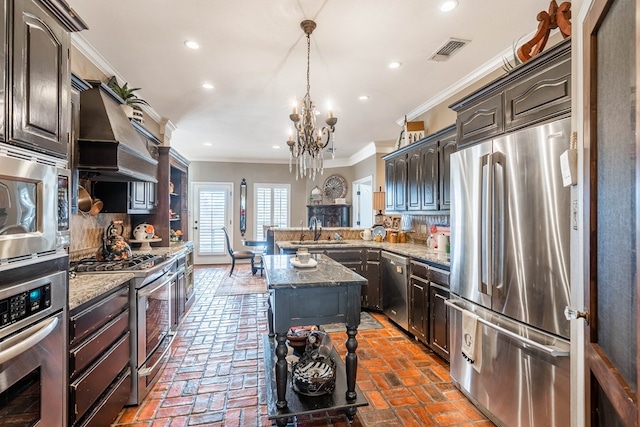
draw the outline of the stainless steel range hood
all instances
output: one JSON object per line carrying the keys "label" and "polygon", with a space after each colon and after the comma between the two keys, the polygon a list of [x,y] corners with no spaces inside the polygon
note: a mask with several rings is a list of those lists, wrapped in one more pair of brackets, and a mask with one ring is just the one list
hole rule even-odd
{"label": "stainless steel range hood", "polygon": [[87,81],[93,87],[82,92],[80,96],[80,128],[78,142],[77,169],[86,173],[88,178],[94,181],[140,181],[157,182],[157,160],[153,158],[147,147],[147,141],[137,132],[120,106],[123,102],[108,86],[99,81]]}

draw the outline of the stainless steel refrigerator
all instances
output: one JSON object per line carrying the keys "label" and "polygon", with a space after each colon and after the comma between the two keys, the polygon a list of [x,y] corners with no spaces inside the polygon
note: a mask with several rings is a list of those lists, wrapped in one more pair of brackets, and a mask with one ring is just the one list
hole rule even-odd
{"label": "stainless steel refrigerator", "polygon": [[[519,131],[460,150],[451,156],[452,207],[451,212],[451,298],[449,302],[451,353],[450,369],[453,382],[486,414],[499,426],[570,426],[569,323],[563,315],[570,298],[569,263],[571,215],[570,189],[563,186],[559,156],[570,147],[570,117]],[[463,319],[475,318],[477,328],[472,331],[479,361],[473,363],[463,356]]]}

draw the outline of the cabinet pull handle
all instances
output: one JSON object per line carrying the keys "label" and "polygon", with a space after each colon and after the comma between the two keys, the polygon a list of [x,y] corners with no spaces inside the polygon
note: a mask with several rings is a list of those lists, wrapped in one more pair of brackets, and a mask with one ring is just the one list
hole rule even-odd
{"label": "cabinet pull handle", "polygon": [[[553,357],[569,356],[569,351],[565,351],[555,347],[547,346],[520,335],[488,321],[482,318],[478,318],[478,322],[479,322],[499,332],[525,344],[535,348],[552,356]],[[446,305],[462,312],[467,311],[449,300],[445,300]]]}

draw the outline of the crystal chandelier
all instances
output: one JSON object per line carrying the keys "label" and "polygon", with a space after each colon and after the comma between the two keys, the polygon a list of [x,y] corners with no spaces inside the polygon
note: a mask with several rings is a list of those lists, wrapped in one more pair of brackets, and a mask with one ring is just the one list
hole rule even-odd
{"label": "crystal chandelier", "polygon": [[296,179],[307,176],[310,180],[314,180],[317,172],[323,173],[324,148],[331,142],[332,159],[335,157],[334,138],[334,132],[337,119],[330,110],[325,121],[326,125],[321,128],[316,128],[316,117],[318,113],[310,96],[310,36],[317,24],[311,20],[303,20],[300,25],[307,37],[307,80],[306,93],[299,105],[294,105],[292,113],[289,117],[293,123],[295,131],[290,134],[287,142],[290,152],[289,168],[292,173],[292,163],[296,163]]}

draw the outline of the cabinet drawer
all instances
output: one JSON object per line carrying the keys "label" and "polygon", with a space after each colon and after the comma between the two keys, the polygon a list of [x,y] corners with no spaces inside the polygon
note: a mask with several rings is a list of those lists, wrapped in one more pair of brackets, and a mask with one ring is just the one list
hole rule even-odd
{"label": "cabinet drawer", "polygon": [[87,371],[75,381],[71,383],[71,401],[74,402],[70,416],[73,421],[77,420],[82,417],[89,408],[95,403],[98,398],[111,384],[118,376],[123,369],[129,364],[130,348],[130,333],[128,332],[122,338]]}
{"label": "cabinet drawer", "polygon": [[87,367],[91,363],[96,359],[120,337],[124,333],[129,329],[129,310],[126,310],[106,325],[85,342],[70,351],[69,366],[69,376],[72,378]]}
{"label": "cabinet drawer", "polygon": [[486,139],[504,132],[504,114],[502,100],[502,94],[500,93],[476,104],[471,105],[464,110],[459,112],[457,118],[458,137],[457,139],[459,148],[466,145]]}
{"label": "cabinet drawer", "polygon": [[325,254],[332,259],[341,263],[350,262],[362,262],[362,250],[326,250]]}
{"label": "cabinet drawer", "polygon": [[558,63],[505,90],[505,130],[511,130],[526,126],[569,111],[571,107],[571,60],[569,52]]}
{"label": "cabinet drawer", "polygon": [[103,300],[77,313],[71,313],[69,322],[70,326],[69,337],[71,346],[75,346],[78,342],[97,330],[124,311],[128,309],[129,305],[129,292],[128,285],[113,294],[104,298]]}
{"label": "cabinet drawer", "polygon": [[429,277],[429,272],[428,274],[429,266],[426,264],[420,263],[415,261],[411,261],[411,268],[410,275],[418,277],[428,281]]}
{"label": "cabinet drawer", "polygon": [[91,412],[77,427],[102,427],[110,425],[115,420],[119,413],[127,402],[130,396],[131,390],[131,377],[130,370],[127,369],[123,375],[112,386],[106,395],[101,400]]}
{"label": "cabinet drawer", "polygon": [[367,250],[367,255],[366,253],[367,259],[367,261],[379,261],[381,256],[381,251],[379,250]]}
{"label": "cabinet drawer", "polygon": [[439,284],[448,288],[449,286],[449,280],[450,272],[448,271],[433,267],[429,267],[429,279],[431,282]]}

